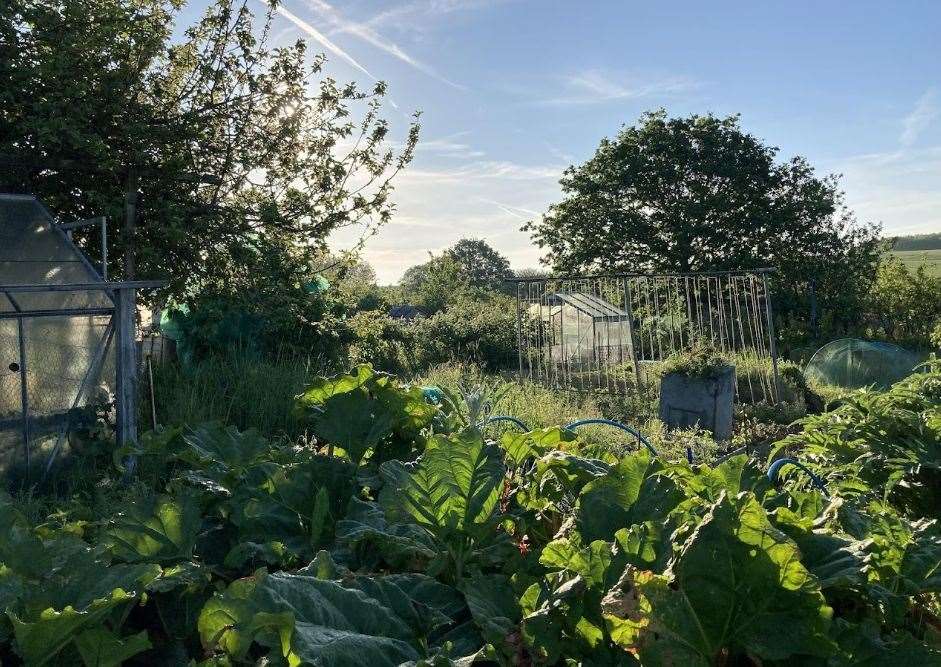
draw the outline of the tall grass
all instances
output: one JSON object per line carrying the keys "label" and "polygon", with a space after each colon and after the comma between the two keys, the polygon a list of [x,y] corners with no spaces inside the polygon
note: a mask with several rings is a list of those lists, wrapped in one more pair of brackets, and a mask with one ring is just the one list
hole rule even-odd
{"label": "tall grass", "polygon": [[[241,429],[256,428],[268,437],[295,439],[303,433],[303,427],[293,413],[294,398],[311,378],[331,372],[320,360],[288,358],[265,360],[238,353],[206,359],[187,367],[171,361],[154,367],[154,395],[157,423],[166,426],[191,425],[217,419]],[[149,388],[144,386],[142,425],[151,425]]]}
{"label": "tall grass", "polygon": [[[686,447],[691,448],[697,460],[710,460],[717,451],[716,443],[702,431],[668,431],[660,421],[655,418],[650,405],[643,405],[634,397],[557,390],[503,376],[495,388],[501,399],[493,407],[491,414],[509,415],[519,419],[532,429],[566,425],[580,419],[607,418],[622,422],[639,430],[663,457],[673,460],[686,456]],[[416,383],[443,387],[453,391],[485,384],[494,384],[495,377],[472,365],[459,363],[450,363],[437,366],[414,379]],[[579,438],[601,455],[606,451],[614,453],[643,447],[633,436],[610,426],[591,425],[578,429]],[[487,427],[486,434],[492,437],[515,427],[504,424],[494,424]]]}
{"label": "tall grass", "polygon": [[[255,428],[268,437],[295,440],[305,435],[305,427],[293,413],[294,398],[314,376],[337,372],[318,361],[290,359],[265,361],[247,355],[233,354],[225,357],[206,359],[190,367],[169,363],[154,367],[154,383],[157,423],[166,426],[192,425],[213,420],[233,424],[240,429]],[[531,429],[564,425],[580,419],[607,418],[623,422],[641,431],[666,459],[684,458],[689,447],[697,460],[709,460],[721,449],[704,431],[668,431],[657,418],[657,396],[636,395],[616,396],[606,394],[556,390],[505,376],[496,376],[470,364],[454,362],[436,366],[410,379],[413,384],[442,386],[455,392],[489,384],[501,398],[492,408],[492,414],[510,415],[521,420]],[[607,426],[589,426],[579,429],[580,438],[591,445],[613,452],[640,447],[636,439],[621,431]],[[745,406],[736,422],[746,427],[755,421],[786,423],[803,415],[802,404]],[[144,386],[142,425],[150,424],[148,387]],[[487,427],[487,435],[495,437],[512,426],[505,424],[492,424]],[[732,445],[742,444],[742,438],[755,439],[751,428],[744,428]],[[744,373],[755,372],[757,368],[743,367]]]}

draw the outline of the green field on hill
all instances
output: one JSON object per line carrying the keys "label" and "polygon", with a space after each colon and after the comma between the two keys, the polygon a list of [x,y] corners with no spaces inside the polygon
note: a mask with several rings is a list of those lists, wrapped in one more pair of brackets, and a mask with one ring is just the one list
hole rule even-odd
{"label": "green field on hill", "polygon": [[935,249],[933,250],[920,250],[898,251],[892,251],[892,254],[900,258],[907,268],[914,270],[919,266],[923,264],[927,265],[929,273],[935,276],[941,276],[941,249]]}

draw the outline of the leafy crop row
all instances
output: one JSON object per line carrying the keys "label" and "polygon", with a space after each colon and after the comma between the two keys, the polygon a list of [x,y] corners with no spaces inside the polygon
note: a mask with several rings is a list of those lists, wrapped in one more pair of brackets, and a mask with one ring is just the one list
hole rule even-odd
{"label": "leafy crop row", "polygon": [[714,467],[662,461],[641,452],[621,457],[588,446],[558,427],[487,440],[454,397],[431,406],[420,392],[363,366],[346,375],[320,380],[299,397],[297,409],[321,442],[307,447],[284,445],[218,424],[146,434],[137,450],[116,453],[116,470],[129,454],[153,487],[101,517],[79,496],[39,523],[28,521],[17,502],[6,497],[0,510],[0,644],[5,664],[123,664],[452,665],[488,662],[506,665],[941,664],[941,532],[937,526],[941,440],[941,366],[928,369],[883,394],[861,393],[832,413],[808,419],[801,433],[778,444],[826,478],[832,496],[825,497],[796,472],[776,488],[758,463],[739,456]]}

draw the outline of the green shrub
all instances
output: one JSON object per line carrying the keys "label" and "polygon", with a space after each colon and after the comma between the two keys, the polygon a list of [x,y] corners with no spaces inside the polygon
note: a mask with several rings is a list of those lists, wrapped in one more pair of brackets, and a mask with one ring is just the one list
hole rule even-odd
{"label": "green shrub", "polygon": [[418,365],[426,367],[453,360],[473,363],[492,370],[516,366],[518,358],[516,304],[514,299],[503,295],[495,294],[486,299],[461,299],[451,304],[444,310],[414,324],[414,340]]}
{"label": "green shrub", "polygon": [[387,372],[406,373],[411,372],[416,364],[413,348],[414,328],[412,324],[398,322],[387,316],[384,312],[374,311],[364,311],[357,313],[349,319],[348,325],[352,334],[352,341],[349,347],[348,360],[351,365],[370,363],[376,368]]}
{"label": "green shrub", "polygon": [[717,378],[732,365],[728,356],[722,352],[709,341],[701,339],[697,339],[685,350],[671,354],[661,365],[660,370],[662,375],[676,373],[696,378],[711,379]]}
{"label": "green shrub", "polygon": [[941,316],[941,277],[930,275],[924,265],[910,271],[898,257],[893,256],[884,260],[880,266],[876,281],[869,295],[868,317],[873,337],[882,338],[908,347],[923,348],[930,344],[933,327]]}

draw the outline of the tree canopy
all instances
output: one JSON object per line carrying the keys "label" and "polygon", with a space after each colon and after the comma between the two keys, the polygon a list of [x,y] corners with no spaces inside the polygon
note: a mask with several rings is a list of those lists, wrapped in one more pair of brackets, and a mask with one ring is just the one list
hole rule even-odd
{"label": "tree canopy", "polygon": [[560,181],[564,197],[541,218],[523,226],[547,253],[544,261],[560,274],[598,270],[680,272],[777,266],[781,271],[780,285],[791,302],[813,281],[818,292],[835,296],[859,291],[847,281],[872,281],[881,248],[878,225],[858,223],[846,205],[835,174],[819,178],[804,157],[778,161],[778,150],[741,129],[738,115],[721,118],[710,114],[673,118],[661,110],[645,113],[636,125],[624,127],[614,139],[603,139],[594,156],[581,165],[567,168]]}
{"label": "tree canopy", "polygon": [[445,252],[459,264],[461,273],[472,285],[493,289],[498,289],[502,286],[505,279],[511,274],[509,261],[485,241],[478,239],[462,239]]}
{"label": "tree canopy", "polygon": [[246,0],[216,0],[196,23],[171,39],[183,5],[179,0],[11,0],[0,5],[0,186],[37,195],[66,220],[103,214],[124,224],[120,237],[112,239],[112,256],[125,275],[168,276],[175,294],[201,288],[204,284],[227,285],[281,257],[297,267],[324,251],[328,234],[339,228],[361,224],[365,234],[390,218],[392,177],[410,161],[419,131],[413,122],[399,152],[389,149],[389,124],[379,116],[386,86],[380,82],[367,91],[352,83],[340,84],[323,73],[324,58],[309,56],[304,41],[279,49],[269,43],[272,8],[256,21]]}
{"label": "tree canopy", "polygon": [[504,281],[512,274],[508,260],[485,241],[478,239],[462,239],[438,255],[431,255],[428,261],[408,268],[399,283],[403,297],[430,313],[437,312],[456,299],[501,290],[504,286]]}

